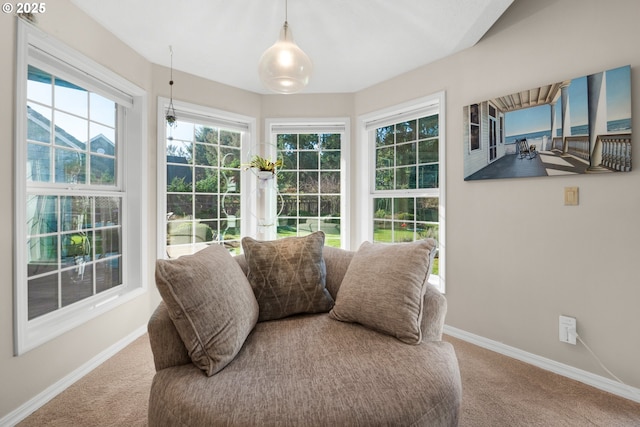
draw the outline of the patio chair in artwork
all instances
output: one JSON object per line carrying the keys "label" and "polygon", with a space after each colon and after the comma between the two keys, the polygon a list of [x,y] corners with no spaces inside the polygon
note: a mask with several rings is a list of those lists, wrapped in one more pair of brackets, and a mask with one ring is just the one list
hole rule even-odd
{"label": "patio chair in artwork", "polygon": [[526,138],[515,140],[518,145],[519,151],[519,156],[521,159],[524,158],[533,159],[537,154],[536,146],[533,144],[529,145]]}

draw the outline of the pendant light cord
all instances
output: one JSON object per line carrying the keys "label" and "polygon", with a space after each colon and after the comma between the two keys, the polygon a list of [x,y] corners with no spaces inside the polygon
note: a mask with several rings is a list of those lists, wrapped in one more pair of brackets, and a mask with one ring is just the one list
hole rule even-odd
{"label": "pendant light cord", "polygon": [[174,116],[175,116],[175,112],[173,104],[173,93],[172,95],[174,81],[173,80],[173,50],[171,45],[169,46],[170,54],[170,82],[169,80],[170,88],[170,103],[169,107]]}
{"label": "pendant light cord", "polygon": [[285,0],[285,21],[283,26],[285,35],[285,40],[288,36],[287,37],[288,27],[288,0]]}

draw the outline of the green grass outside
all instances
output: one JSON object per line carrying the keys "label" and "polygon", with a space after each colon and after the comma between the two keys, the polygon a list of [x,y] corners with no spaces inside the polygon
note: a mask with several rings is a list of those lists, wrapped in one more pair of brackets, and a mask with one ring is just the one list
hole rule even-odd
{"label": "green grass outside", "polygon": [[[378,229],[374,231],[374,241],[379,242],[392,242],[392,230],[388,229]],[[337,233],[331,233],[325,232],[326,239],[325,241],[325,245],[338,248],[340,247],[340,235]],[[396,241],[413,241],[414,235],[413,231],[405,230],[396,230]],[[290,237],[298,235],[296,230],[292,228],[282,227],[278,227],[277,236],[279,238]],[[439,260],[436,256],[431,274],[438,275],[439,273]],[[299,235],[307,235],[311,233],[308,231],[302,231]]]}
{"label": "green grass outside", "polygon": [[[374,242],[389,243],[394,242],[393,235],[393,231],[390,229],[385,229],[379,228],[374,230]],[[407,242],[414,241],[414,235],[413,231],[409,230],[401,230],[395,230],[395,242]],[[433,264],[432,274],[437,275],[439,274],[439,259],[436,257],[434,260],[434,266]],[[416,238],[422,238],[419,234]]]}
{"label": "green grass outside", "polygon": [[[389,243],[394,242],[393,235],[393,231],[390,229],[379,229],[374,230],[374,242],[380,242]],[[414,235],[413,231],[405,230],[396,230],[395,235],[396,237],[395,242],[409,242],[414,240]]]}
{"label": "green grass outside", "polygon": [[[325,245],[333,247],[340,248],[341,244],[340,240],[340,236],[339,232],[333,233],[325,231]],[[284,227],[278,227],[277,234],[277,238],[282,238],[287,237],[298,236],[297,232],[294,228]],[[299,235],[302,236],[310,234],[312,232],[308,231],[301,230]]]}

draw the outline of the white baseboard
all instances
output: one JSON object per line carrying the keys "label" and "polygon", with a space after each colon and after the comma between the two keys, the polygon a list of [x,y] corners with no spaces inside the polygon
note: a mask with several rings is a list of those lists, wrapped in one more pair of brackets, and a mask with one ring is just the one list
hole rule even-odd
{"label": "white baseboard", "polygon": [[524,362],[586,384],[599,389],[619,396],[640,403],[640,389],[632,387],[604,377],[549,359],[504,344],[478,335],[473,334],[457,328],[446,325],[444,327],[444,333],[453,337]]}
{"label": "white baseboard", "polygon": [[58,381],[53,384],[37,395],[16,409],[0,419],[0,426],[4,427],[14,426],[51,400],[70,386],[124,348],[138,338],[147,332],[146,325],[137,329],[122,339],[106,349]]}

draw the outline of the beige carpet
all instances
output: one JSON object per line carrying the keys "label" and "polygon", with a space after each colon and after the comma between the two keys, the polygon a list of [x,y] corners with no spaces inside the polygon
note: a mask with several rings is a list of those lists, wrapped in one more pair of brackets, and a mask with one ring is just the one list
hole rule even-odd
{"label": "beige carpet", "polygon": [[584,427],[588,426],[609,427],[640,427],[640,404],[607,393],[581,383],[451,337],[444,338],[454,345],[459,361],[463,387],[463,400],[460,426],[488,427],[505,426]]}
{"label": "beige carpet", "polygon": [[[640,404],[611,395],[580,383],[450,337],[445,338],[454,345],[459,359],[463,385],[463,400],[460,427],[536,426],[553,427],[557,426],[568,427],[600,426],[605,427],[640,427]],[[82,427],[99,426],[146,426],[147,397],[154,370],[147,335],[137,340],[69,388],[19,424],[20,427],[38,426]]]}
{"label": "beige carpet", "polygon": [[147,414],[149,389],[155,371],[148,336],[145,334],[71,386],[17,425],[39,427],[45,426],[68,427],[113,426],[124,427],[147,426]]}

